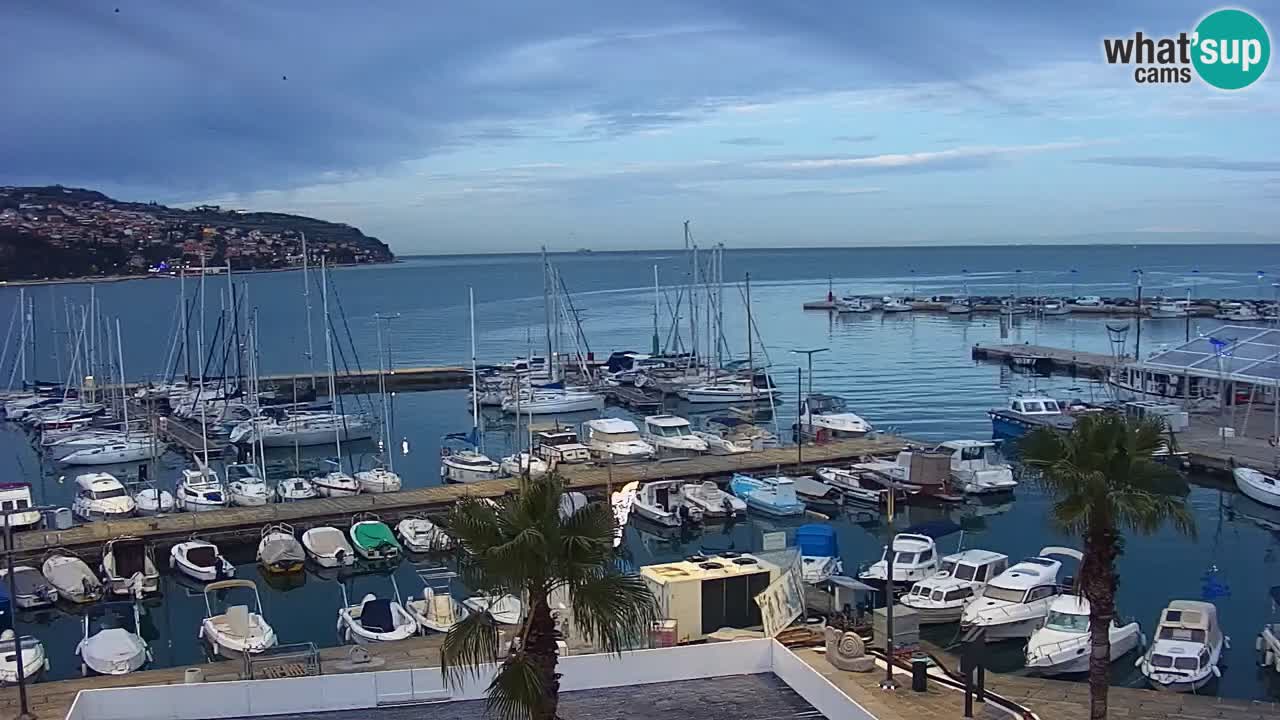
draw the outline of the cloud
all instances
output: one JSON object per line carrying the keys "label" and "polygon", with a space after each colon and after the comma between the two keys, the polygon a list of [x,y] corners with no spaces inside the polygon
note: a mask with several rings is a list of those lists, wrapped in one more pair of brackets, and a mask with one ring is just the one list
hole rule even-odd
{"label": "cloud", "polygon": [[963,146],[940,151],[883,154],[867,156],[839,157],[823,157],[762,162],[762,166],[798,171],[819,170],[885,170],[947,165],[955,162],[988,160],[1000,157],[1076,149],[1098,144],[1098,141],[1071,141],[1009,146]]}
{"label": "cloud", "polygon": [[733,145],[747,147],[754,147],[777,146],[784,144],[781,141],[757,136],[744,136],[725,139],[719,141],[723,144]]}
{"label": "cloud", "polygon": [[1280,161],[1272,160],[1238,160],[1206,155],[1191,155],[1189,156],[1104,156],[1085,159],[1083,162],[1098,164],[1132,167],[1166,169],[1215,170],[1235,172],[1280,172]]}
{"label": "cloud", "polygon": [[853,143],[858,143],[869,142],[875,140],[877,136],[870,134],[865,134],[863,135],[841,135],[833,136],[831,139],[836,142]]}

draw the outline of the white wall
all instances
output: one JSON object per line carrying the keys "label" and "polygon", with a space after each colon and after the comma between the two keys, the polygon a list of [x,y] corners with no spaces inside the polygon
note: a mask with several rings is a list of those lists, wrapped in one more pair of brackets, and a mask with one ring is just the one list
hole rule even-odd
{"label": "white wall", "polygon": [[814,669],[781,644],[772,642],[771,666],[772,672],[827,718],[839,718],[843,720],[875,720],[875,716],[847,695]]}

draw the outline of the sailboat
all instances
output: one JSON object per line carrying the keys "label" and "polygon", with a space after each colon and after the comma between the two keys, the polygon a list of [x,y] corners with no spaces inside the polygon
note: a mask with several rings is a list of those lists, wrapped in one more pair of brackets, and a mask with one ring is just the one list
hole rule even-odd
{"label": "sailboat", "polygon": [[362,492],[378,494],[399,491],[402,486],[402,478],[393,470],[393,460],[394,454],[391,449],[390,418],[385,375],[387,370],[391,365],[390,357],[384,356],[384,349],[381,332],[382,316],[375,315],[379,353],[379,369],[378,378],[379,394],[382,406],[380,439],[381,450],[378,467],[357,472],[355,476]]}
{"label": "sailboat", "polygon": [[[466,483],[499,478],[502,472],[501,465],[484,454],[478,447],[478,441],[481,436],[479,428],[480,415],[479,406],[479,398],[475,392],[471,393],[473,424],[470,434],[455,433],[447,435],[442,439],[440,475],[444,482]],[[472,382],[473,388],[479,387],[477,362],[474,302],[474,288],[468,288],[471,337]],[[459,449],[450,448],[449,441],[464,442],[466,447]]]}
{"label": "sailboat", "polygon": [[[334,428],[334,436],[336,448],[336,459],[328,462],[335,468],[326,474],[311,478],[313,483],[323,497],[338,497],[354,495],[360,493],[360,485],[358,481],[342,470],[342,455],[343,423],[335,423]],[[325,262],[322,256],[321,271],[322,279],[321,288],[323,311],[325,322],[325,338],[329,397],[337,399],[333,357],[332,337],[328,303],[328,277],[325,271]]]}

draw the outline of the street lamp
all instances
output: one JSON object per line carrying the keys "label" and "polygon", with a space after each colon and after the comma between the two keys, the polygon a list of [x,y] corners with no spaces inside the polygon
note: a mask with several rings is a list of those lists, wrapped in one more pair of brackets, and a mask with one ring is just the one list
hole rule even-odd
{"label": "street lamp", "polygon": [[21,637],[17,627],[17,615],[13,611],[16,594],[12,538],[12,527],[10,516],[17,513],[40,512],[57,508],[51,505],[41,505],[7,509],[0,509],[4,524],[4,539],[10,608],[14,637],[14,646],[17,681],[19,693],[20,712],[16,720],[34,720],[35,716],[29,712],[27,694],[25,684],[25,672],[23,662]]}
{"label": "street lamp", "polygon": [[[814,348],[812,349],[797,349],[791,350],[792,354],[807,356],[808,368],[808,399],[801,399],[797,406],[797,420],[796,427],[799,434],[798,441],[798,465],[802,460],[802,449],[804,438],[804,432],[801,427],[800,407],[805,407],[808,418],[808,427],[809,435],[812,435],[812,410],[807,404],[811,399],[813,391],[813,354],[829,351],[829,348]],[[797,387],[798,393],[801,388]]]}

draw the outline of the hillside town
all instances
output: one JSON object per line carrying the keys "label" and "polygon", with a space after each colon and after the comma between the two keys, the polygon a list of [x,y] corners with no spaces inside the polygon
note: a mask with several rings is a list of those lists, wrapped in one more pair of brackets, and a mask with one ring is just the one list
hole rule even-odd
{"label": "hillside town", "polygon": [[335,265],[389,262],[395,258],[386,245],[348,225],[285,214],[248,212],[207,205],[184,210],[151,203],[120,202],[95,191],[59,187],[4,187],[0,188],[0,280],[35,280],[76,277],[165,274],[202,265],[248,270],[285,268],[302,264],[304,237],[310,262],[319,263],[322,256]]}

